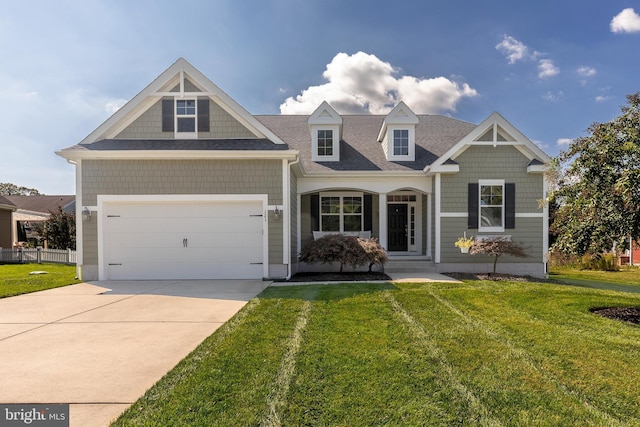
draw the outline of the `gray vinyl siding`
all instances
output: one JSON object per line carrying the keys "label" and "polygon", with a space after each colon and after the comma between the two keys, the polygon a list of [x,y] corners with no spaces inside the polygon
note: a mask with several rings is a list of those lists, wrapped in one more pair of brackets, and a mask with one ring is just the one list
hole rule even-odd
{"label": "gray vinyl siding", "polygon": [[460,172],[456,174],[443,174],[441,182],[441,212],[467,212],[467,183],[477,183],[479,179],[503,179],[507,182],[516,183],[516,213],[541,213],[542,209],[538,203],[543,197],[543,174],[531,174],[526,171],[529,159],[512,146],[472,146],[454,160],[460,164]]}
{"label": "gray vinyl siding", "polygon": [[301,221],[301,247],[300,249],[313,240],[313,236],[311,228],[311,197],[309,194],[301,195],[300,217]]}
{"label": "gray vinyl siding", "polygon": [[[97,205],[97,195],[104,195],[231,194],[268,194],[268,204],[282,205],[282,160],[84,160],[82,164],[83,204],[88,206]],[[97,220],[83,222],[84,264],[93,265],[98,263],[97,244]],[[270,217],[269,228],[269,260],[282,265],[282,220],[275,221]]]}
{"label": "gray vinyl siding", "polygon": [[502,233],[478,233],[477,229],[467,229],[467,217],[442,217],[440,226],[441,234],[440,249],[441,263],[475,263],[492,262],[491,257],[475,256],[460,253],[460,249],[454,246],[454,242],[466,232],[469,237],[485,234],[496,235],[510,235],[512,240],[523,244],[531,256],[526,259],[502,257],[498,263],[541,263],[543,258],[543,217],[518,217],[518,214],[531,214],[542,215],[543,210],[539,203],[543,196],[543,175],[527,173],[529,159],[512,146],[475,146],[469,148],[456,159],[460,166],[460,172],[456,174],[443,174],[441,178],[441,213],[467,213],[467,195],[469,183],[476,183],[482,179],[502,179],[507,183],[511,182],[516,184],[516,210],[515,229],[507,229]]}
{"label": "gray vinyl siding", "polygon": [[[162,132],[162,100],[160,99],[116,136],[116,139],[174,139],[174,132]],[[209,103],[209,112],[210,132],[198,132],[198,138],[203,139],[225,139],[248,138],[255,138],[257,137],[216,103],[211,101]]]}
{"label": "gray vinyl siding", "polygon": [[[511,236],[512,241],[518,242],[524,245],[529,256],[526,258],[518,258],[506,256],[500,257],[498,263],[543,263],[543,218],[516,218],[516,229],[510,230],[506,230],[503,234]],[[476,236],[476,233],[467,229],[467,218],[442,218],[441,239],[441,263],[482,263],[493,262],[493,258],[488,256],[464,254],[461,253],[459,248],[454,246],[455,241],[461,236],[463,231],[467,231],[467,236]],[[502,233],[490,233],[498,235]]]}

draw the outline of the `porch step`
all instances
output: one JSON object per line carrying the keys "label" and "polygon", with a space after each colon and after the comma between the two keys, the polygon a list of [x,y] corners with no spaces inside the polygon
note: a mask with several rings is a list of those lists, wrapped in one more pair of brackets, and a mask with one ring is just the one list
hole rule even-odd
{"label": "porch step", "polygon": [[435,273],[436,269],[435,265],[431,259],[424,258],[410,259],[403,259],[391,259],[385,264],[384,269],[385,273]]}

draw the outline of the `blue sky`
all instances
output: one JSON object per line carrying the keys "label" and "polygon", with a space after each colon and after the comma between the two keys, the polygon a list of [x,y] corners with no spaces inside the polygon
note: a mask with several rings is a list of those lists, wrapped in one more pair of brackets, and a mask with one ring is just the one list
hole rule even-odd
{"label": "blue sky", "polygon": [[477,124],[496,110],[550,155],[556,155],[572,139],[583,135],[590,123],[607,121],[619,115],[628,94],[640,91],[640,0],[545,0],[518,2],[500,0],[450,1],[246,0],[210,1],[120,0],[36,0],[6,3],[0,16],[0,101],[0,181],[35,188],[46,194],[74,194],[74,168],[53,151],[76,144],[180,57],[184,57],[254,115],[306,112],[325,98],[340,112],[383,112],[401,98],[417,113],[445,114]]}

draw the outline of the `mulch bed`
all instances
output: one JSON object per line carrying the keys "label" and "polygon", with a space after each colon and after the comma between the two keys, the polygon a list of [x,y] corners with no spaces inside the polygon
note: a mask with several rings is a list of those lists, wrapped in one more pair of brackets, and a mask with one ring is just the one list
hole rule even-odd
{"label": "mulch bed", "polygon": [[309,272],[304,272],[302,273],[298,273],[292,276],[289,281],[292,282],[323,282],[334,281],[338,282],[361,281],[388,281],[393,279],[386,274],[379,272],[348,272],[344,273],[334,272],[315,272],[317,273]]}
{"label": "mulch bed", "polygon": [[594,308],[590,310],[592,312],[601,316],[612,319],[617,320],[634,323],[635,324],[640,324],[640,307],[606,307],[604,308]]}

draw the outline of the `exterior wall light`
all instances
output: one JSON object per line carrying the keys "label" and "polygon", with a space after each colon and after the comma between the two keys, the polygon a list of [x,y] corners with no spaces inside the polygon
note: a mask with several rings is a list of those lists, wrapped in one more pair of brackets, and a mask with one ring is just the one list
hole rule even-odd
{"label": "exterior wall light", "polygon": [[82,211],[82,217],[83,221],[87,221],[91,219],[91,211],[86,207],[84,207]]}
{"label": "exterior wall light", "polygon": [[274,218],[275,220],[279,220],[281,215],[281,211],[279,210],[278,206],[276,206],[274,212]]}

